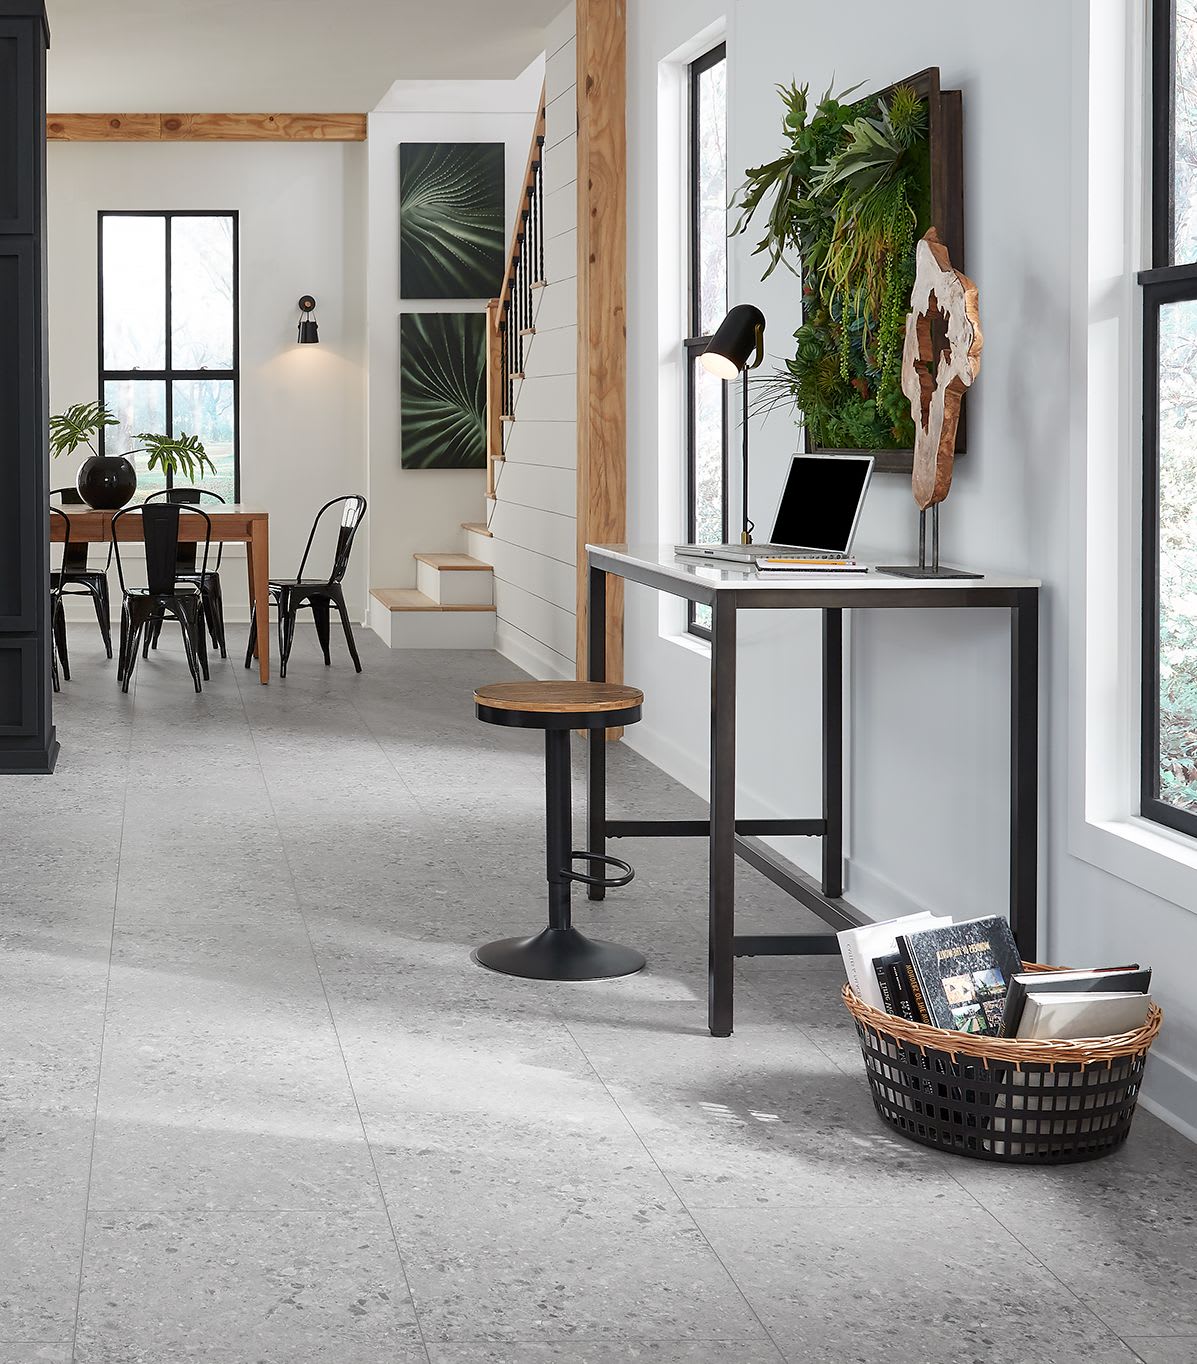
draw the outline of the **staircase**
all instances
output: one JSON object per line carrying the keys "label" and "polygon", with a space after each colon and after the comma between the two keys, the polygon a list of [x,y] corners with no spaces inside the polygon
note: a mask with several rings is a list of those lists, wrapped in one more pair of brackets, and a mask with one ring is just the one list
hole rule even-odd
{"label": "staircase", "polygon": [[488,649],[494,646],[496,616],[489,522],[502,469],[505,435],[514,419],[526,348],[535,332],[536,312],[545,283],[543,156],[546,122],[545,93],[543,89],[509,251],[508,264],[500,295],[487,306],[486,522],[463,522],[464,551],[416,552],[416,588],[371,588],[368,624],[390,648]]}

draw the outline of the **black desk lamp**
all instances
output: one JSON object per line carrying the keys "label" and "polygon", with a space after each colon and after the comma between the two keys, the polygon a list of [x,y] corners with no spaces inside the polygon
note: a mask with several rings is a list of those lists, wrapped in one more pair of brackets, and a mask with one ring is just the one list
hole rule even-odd
{"label": "black desk lamp", "polygon": [[740,373],[743,377],[743,416],[742,429],[743,447],[742,544],[752,544],[752,524],[748,515],[749,470],[749,404],[748,371],[760,366],[764,358],[765,317],[759,309],[750,304],[739,304],[729,311],[701,356],[702,365],[717,378],[730,382]]}

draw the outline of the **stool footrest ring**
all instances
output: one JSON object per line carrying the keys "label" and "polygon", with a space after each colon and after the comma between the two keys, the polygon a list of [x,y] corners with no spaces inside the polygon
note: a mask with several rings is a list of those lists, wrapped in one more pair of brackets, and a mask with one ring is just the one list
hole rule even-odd
{"label": "stool footrest ring", "polygon": [[591,886],[614,888],[625,886],[634,879],[635,872],[631,865],[625,861],[611,856],[594,854],[586,851],[574,851],[570,853],[571,861],[583,860],[591,864],[599,864],[617,869],[624,874],[614,877],[595,876],[564,869],[563,874],[567,880]]}

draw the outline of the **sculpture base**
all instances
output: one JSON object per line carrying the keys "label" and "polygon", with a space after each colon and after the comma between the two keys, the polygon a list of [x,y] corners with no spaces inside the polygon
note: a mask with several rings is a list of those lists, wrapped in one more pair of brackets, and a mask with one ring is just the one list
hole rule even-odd
{"label": "sculpture base", "polygon": [[985,575],[974,572],[948,566],[928,567],[917,565],[901,565],[877,566],[876,572],[892,576],[916,579],[982,579]]}

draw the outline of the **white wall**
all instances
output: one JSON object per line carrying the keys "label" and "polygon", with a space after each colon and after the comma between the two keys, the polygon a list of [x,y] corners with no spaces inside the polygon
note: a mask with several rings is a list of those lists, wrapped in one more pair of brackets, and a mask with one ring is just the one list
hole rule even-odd
{"label": "white wall", "polygon": [[[125,209],[238,209],[240,216],[241,428],[241,500],[269,509],[272,573],[294,574],[316,509],[327,499],[366,488],[364,259],[365,148],[358,144],[50,144],[48,149],[50,391],[52,411],[97,397],[97,211]],[[227,559],[222,581],[230,620],[248,620],[248,594],[239,551]],[[296,345],[297,298],[309,292],[318,297],[319,347]],[[360,540],[345,584],[351,609],[358,619],[365,613],[366,557]],[[59,461],[51,473],[55,487],[71,483],[80,459]]]}
{"label": "white wall", "polygon": [[571,3],[550,26],[546,39],[546,135],[543,169],[546,287],[536,295],[535,336],[525,341],[524,381],[516,387],[513,421],[505,433],[505,462],[497,467],[496,497],[487,519],[493,536],[486,550],[494,568],[497,648],[534,674],[573,677],[576,633],[577,178],[576,9]]}
{"label": "white wall", "polygon": [[449,141],[504,141],[508,225],[511,221],[523,178],[543,74],[543,61],[537,61],[515,81],[456,82],[402,81],[395,84],[379,109],[370,115],[368,129],[368,345],[369,349],[368,424],[370,448],[369,495],[371,507],[370,587],[399,588],[415,586],[414,553],[456,551],[462,540],[461,522],[485,520],[485,473],[481,470],[404,470],[401,465],[400,410],[400,317],[404,312],[485,311],[486,300],[401,300],[399,286],[399,145],[404,142]]}
{"label": "white wall", "polygon": [[[1197,1018],[1189,977],[1197,951],[1197,897],[1180,890],[1171,902],[1072,854],[1066,834],[1074,774],[1068,765],[1067,728],[1083,702],[1084,677],[1068,667],[1067,623],[1083,606],[1084,582],[1070,572],[1070,551],[1086,525],[1073,509],[1085,491],[1069,448],[1085,441],[1085,368],[1073,355],[1075,307],[1087,301],[1087,4],[967,5],[967,23],[912,23],[906,9],[875,0],[814,11],[786,0],[629,0],[629,538],[654,543],[680,533],[680,273],[678,68],[667,65],[702,29],[726,27],[729,50],[729,179],[777,154],[781,140],[777,82],[879,86],[929,65],[940,65],[944,85],[964,91],[967,271],[979,284],[986,343],[980,380],[970,400],[969,445],[943,513],[945,558],[978,568],[1030,574],[1044,579],[1044,795],[1041,956],[1074,964],[1138,959],[1155,966],[1157,994],[1168,1018],[1148,1077],[1150,1100],[1176,1123],[1197,1132]],[[1007,892],[1008,635],[1002,613],[856,613],[850,624],[851,761],[848,895],[878,918],[913,906],[970,915],[1005,911]],[[742,813],[801,814],[817,809],[818,697],[816,623],[761,619],[741,626],[740,782]],[[644,590],[630,588],[627,606],[627,678],[646,690],[645,719],[625,740],[700,790],[705,782],[708,667],[701,648],[676,637],[682,616]],[[756,302],[769,317],[769,354],[783,357],[799,315],[798,285],[782,270],[763,285],[749,239],[732,243],[731,300]],[[865,511],[860,550],[907,559],[914,553],[916,517],[906,478],[878,476]],[[754,424],[752,515],[765,525],[797,433],[782,416]]]}

